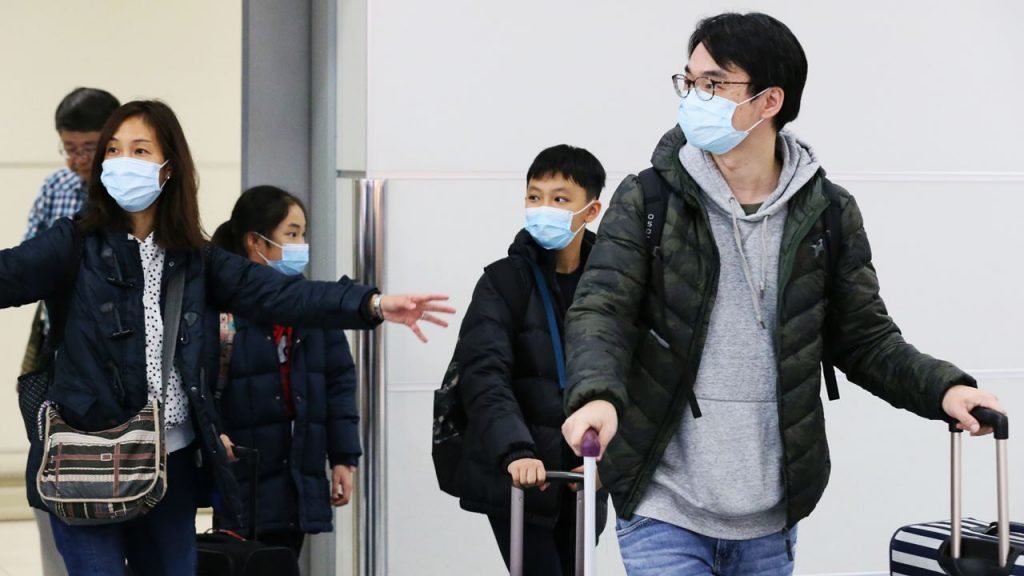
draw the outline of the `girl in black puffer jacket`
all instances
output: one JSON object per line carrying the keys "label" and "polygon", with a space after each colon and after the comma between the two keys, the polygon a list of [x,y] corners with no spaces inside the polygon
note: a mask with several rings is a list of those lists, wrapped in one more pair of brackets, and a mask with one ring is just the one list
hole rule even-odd
{"label": "girl in black puffer jacket", "polygon": [[[539,576],[573,574],[575,533],[575,498],[568,487],[545,483],[546,470],[570,470],[582,465],[563,441],[560,428],[565,418],[562,406],[563,393],[548,318],[532,266],[540,269],[551,297],[559,336],[564,334],[563,321],[594,242],[594,234],[583,229],[600,214],[599,196],[606,174],[597,159],[587,151],[562,144],[545,150],[536,158],[527,175],[526,226],[515,238],[507,258],[493,263],[479,281],[461,328],[455,358],[459,371],[460,396],[467,418],[460,479],[460,504],[466,510],[487,514],[505,562],[509,563],[509,537],[510,482],[520,487],[541,487],[525,493],[524,573]],[[599,493],[598,528],[603,527],[606,509],[603,493]]]}

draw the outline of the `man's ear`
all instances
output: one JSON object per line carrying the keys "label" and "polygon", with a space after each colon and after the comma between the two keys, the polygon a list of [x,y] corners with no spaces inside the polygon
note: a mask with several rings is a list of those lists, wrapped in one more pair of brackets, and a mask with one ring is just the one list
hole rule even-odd
{"label": "man's ear", "polygon": [[764,95],[765,103],[765,107],[761,115],[762,119],[771,119],[779,114],[784,103],[785,96],[783,88],[777,87],[771,87]]}

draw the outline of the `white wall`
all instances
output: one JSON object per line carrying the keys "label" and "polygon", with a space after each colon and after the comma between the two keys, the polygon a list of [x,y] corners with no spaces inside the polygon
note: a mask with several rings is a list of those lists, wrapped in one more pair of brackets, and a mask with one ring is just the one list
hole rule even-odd
{"label": "white wall", "polygon": [[[4,0],[0,9],[0,52],[3,56],[0,108],[0,185],[5,205],[0,214],[0,247],[10,247],[22,240],[30,207],[44,178],[63,165],[53,114],[62,97],[79,85],[107,89],[124,102],[138,98],[162,98],[175,110],[182,124],[200,174],[200,208],[205,227],[211,233],[227,216],[240,190],[241,78],[241,5],[239,1],[208,2],[201,0],[183,0],[172,4],[130,2],[125,0],[21,2]],[[0,333],[0,382],[4,382],[4,402],[0,402],[0,476],[21,477],[27,443],[12,391],[20,367],[34,306],[0,312],[0,323],[7,328]]]}
{"label": "white wall", "polygon": [[[645,168],[657,138],[674,123],[677,100],[668,78],[686,63],[686,41],[698,18],[730,9],[766,11],[789,24],[808,53],[810,72],[801,117],[791,128],[814,146],[832,177],[855,193],[864,212],[886,301],[910,341],[973,372],[1014,410],[1024,405],[1024,313],[1018,303],[1024,278],[1019,265],[1023,243],[1015,217],[1024,209],[1024,165],[1017,140],[1024,126],[1014,103],[1024,87],[1018,68],[1024,42],[1017,29],[1024,6],[1012,0],[950,3],[864,1],[855,3],[570,0],[513,2],[368,0],[366,167],[369,176],[388,179],[387,291],[436,290],[449,293],[463,311],[483,265],[502,256],[520,224],[525,169],[539,149],[565,141],[594,151],[610,173],[606,200],[623,175]],[[818,509],[801,527],[797,569],[800,574],[887,573],[888,536],[901,524],[946,516],[948,439],[943,426],[895,410],[846,383],[841,401],[827,405],[834,479]],[[454,347],[458,318],[450,331],[429,330],[433,342],[423,347],[405,330],[388,329],[390,574],[500,573],[500,559],[484,518],[463,512],[436,488],[429,457],[431,398]],[[966,512],[991,519],[994,507],[990,441],[970,441]],[[602,574],[622,574],[611,530],[601,544]],[[1011,448],[1013,486],[1024,485],[1019,444]],[[1024,500],[1016,493],[1011,516],[1024,519]]]}

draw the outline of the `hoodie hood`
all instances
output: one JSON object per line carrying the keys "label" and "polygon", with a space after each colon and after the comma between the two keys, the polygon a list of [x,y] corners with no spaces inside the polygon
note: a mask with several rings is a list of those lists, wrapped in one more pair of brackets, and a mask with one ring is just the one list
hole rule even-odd
{"label": "hoodie hood", "polygon": [[[776,153],[782,160],[782,168],[776,189],[768,196],[755,213],[746,215],[715,163],[712,155],[689,144],[684,144],[678,153],[680,164],[698,186],[704,199],[712,222],[722,222],[723,217],[729,221],[729,231],[739,256],[738,262],[749,290],[756,320],[762,328],[767,328],[764,297],[770,280],[771,259],[778,259],[778,241],[781,237],[789,200],[816,175],[820,167],[811,148],[786,131],[778,133]],[[756,233],[761,245],[751,248],[749,238]],[[713,226],[716,237],[726,234],[723,225]]]}
{"label": "hoodie hood", "polygon": [[[754,214],[746,215],[740,210],[737,216],[739,221],[756,222],[781,212],[788,201],[806,184],[813,178],[820,168],[816,155],[812,148],[787,131],[781,131],[778,136],[776,150],[782,161],[782,169],[777,187]],[[729,187],[714,161],[712,155],[689,144],[684,144],[679,153],[679,159],[683,167],[702,191],[704,196],[709,201],[709,208],[714,207],[730,215],[739,208]]]}

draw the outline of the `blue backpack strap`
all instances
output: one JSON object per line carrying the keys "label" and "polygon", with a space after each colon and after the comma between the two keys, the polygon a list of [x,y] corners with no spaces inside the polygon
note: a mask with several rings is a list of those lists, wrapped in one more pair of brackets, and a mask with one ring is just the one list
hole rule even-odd
{"label": "blue backpack strap", "polygon": [[565,359],[563,351],[562,343],[554,308],[551,294],[548,288],[547,283],[539,266],[534,261],[528,261],[532,270],[535,279],[536,285],[541,295],[547,318],[554,353],[560,389],[564,389],[566,385],[566,374]]}

